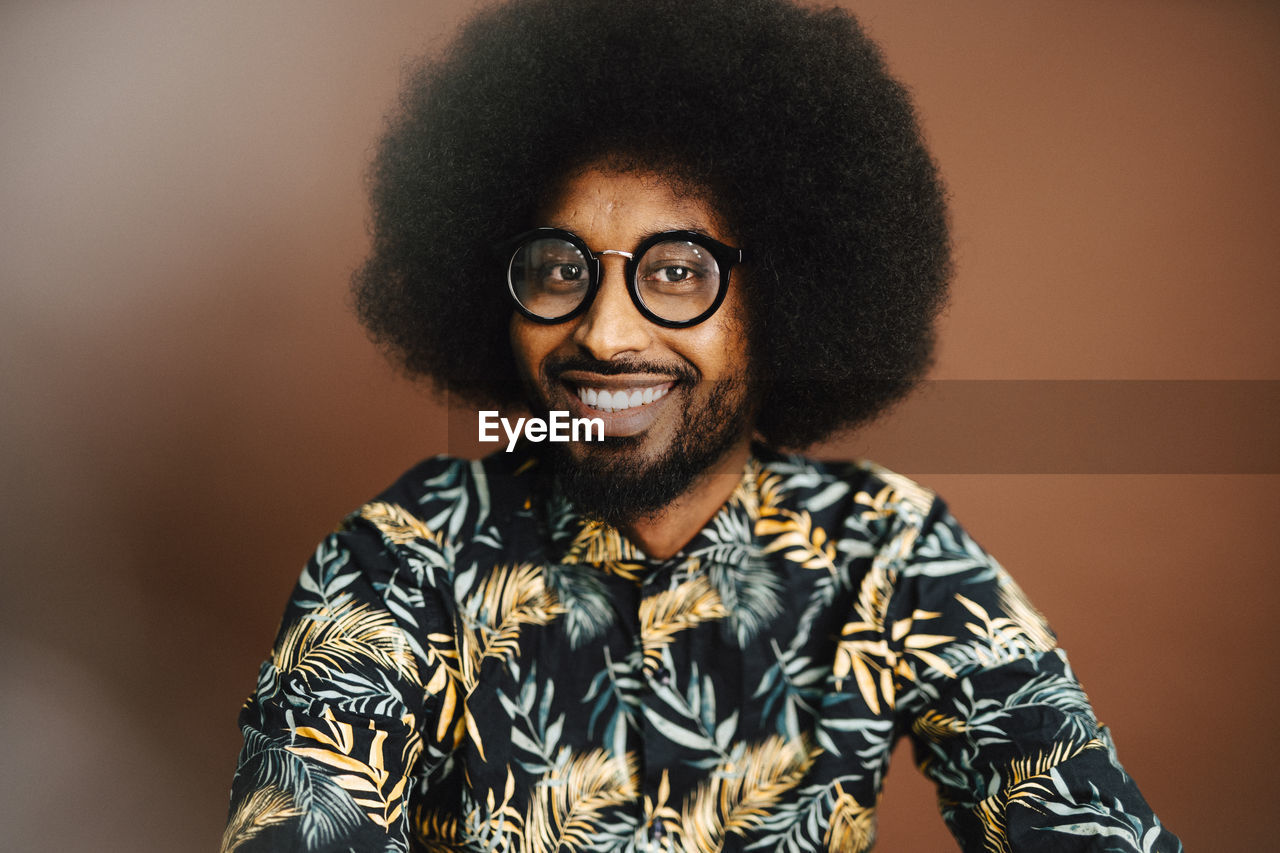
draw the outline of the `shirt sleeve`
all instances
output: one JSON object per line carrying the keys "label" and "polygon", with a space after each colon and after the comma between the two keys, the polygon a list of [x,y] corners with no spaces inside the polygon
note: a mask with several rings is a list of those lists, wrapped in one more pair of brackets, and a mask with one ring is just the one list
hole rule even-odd
{"label": "shirt sleeve", "polygon": [[373,503],[351,517],[339,531],[324,540],[306,566],[291,596],[272,654],[260,669],[257,687],[239,715],[244,741],[233,783],[228,821],[222,851],[407,851],[409,847],[409,794],[424,787],[433,769],[445,761],[456,743],[456,692],[452,624],[434,582],[445,559],[440,540],[399,506]]}
{"label": "shirt sleeve", "polygon": [[984,552],[937,500],[914,540],[910,556],[902,567],[891,605],[892,638],[898,657],[899,724],[908,728],[918,765],[937,786],[942,815],[964,851],[1141,851],[1145,853],[1175,853],[1183,848],[1178,839],[1163,826],[1119,762],[1108,731],[1099,722],[1048,625],[1002,567]]}

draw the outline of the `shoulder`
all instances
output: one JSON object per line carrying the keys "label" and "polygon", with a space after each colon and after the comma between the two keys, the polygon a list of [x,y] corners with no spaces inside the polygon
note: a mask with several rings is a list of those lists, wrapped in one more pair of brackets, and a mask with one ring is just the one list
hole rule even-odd
{"label": "shoulder", "polygon": [[915,536],[947,514],[945,505],[933,491],[904,476],[869,461],[824,461],[794,454],[785,454],[757,447],[754,455],[758,466],[757,480],[762,516],[772,513],[803,514],[828,527],[838,526],[862,534],[859,538],[878,543],[915,531]]}
{"label": "shoulder", "polygon": [[779,472],[790,485],[796,505],[833,524],[843,522],[846,531],[865,531],[866,541],[873,545],[876,567],[886,571],[893,586],[924,587],[912,595],[954,594],[986,587],[1007,592],[1015,588],[1011,578],[997,560],[984,549],[952,513],[944,498],[912,479],[870,461],[826,462],[799,456],[778,456],[765,464],[766,469]]}
{"label": "shoulder", "polygon": [[824,546],[836,567],[848,568],[848,581],[859,590],[859,602],[877,601],[877,613],[863,613],[869,623],[881,626],[894,618],[909,618],[916,610],[933,613],[953,610],[966,619],[976,616],[986,622],[1013,613],[1042,648],[1052,644],[1048,628],[1000,563],[980,545],[954,517],[945,501],[930,489],[905,476],[869,461],[833,462],[757,450],[760,516],[757,529],[790,543],[801,531],[811,544]]}

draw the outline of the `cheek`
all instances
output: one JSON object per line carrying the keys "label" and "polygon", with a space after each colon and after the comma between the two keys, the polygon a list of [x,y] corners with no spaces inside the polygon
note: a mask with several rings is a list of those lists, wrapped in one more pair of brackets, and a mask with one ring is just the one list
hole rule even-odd
{"label": "cheek", "polygon": [[517,314],[512,319],[510,326],[510,341],[517,368],[524,379],[536,378],[540,367],[545,359],[554,349],[562,333],[557,334],[557,327],[544,326],[531,322]]}
{"label": "cheek", "polygon": [[727,300],[722,310],[701,326],[694,328],[699,334],[689,344],[687,352],[707,377],[717,377],[740,373],[747,368],[750,354],[748,349],[745,318],[741,314],[741,304]]}
{"label": "cheek", "polygon": [[525,327],[529,324],[516,315],[512,318],[509,331],[511,347],[518,371],[523,376],[529,376],[530,352],[531,346],[528,331]]}
{"label": "cheek", "polygon": [[712,325],[713,320],[687,331],[693,333],[676,340],[669,341],[668,347],[696,367],[704,379],[716,380],[734,371],[742,359],[736,344],[738,336],[735,331],[720,324]]}

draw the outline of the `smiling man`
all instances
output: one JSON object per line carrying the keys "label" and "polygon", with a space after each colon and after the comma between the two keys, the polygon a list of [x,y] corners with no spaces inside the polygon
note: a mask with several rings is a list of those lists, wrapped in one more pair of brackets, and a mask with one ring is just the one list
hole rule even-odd
{"label": "smiling man", "polygon": [[943,815],[964,850],[1180,851],[1125,772],[1048,626],[1011,579],[926,488],[871,464],[831,464],[782,453],[867,421],[908,392],[927,367],[950,269],[943,191],[904,94],[849,14],[769,0],[520,0],[478,14],[441,58],[424,63],[409,83],[373,166],[374,247],[354,283],[360,317],[399,363],[482,409],[501,404],[601,421],[603,441],[525,442],[475,463],[441,456],[418,465],[324,540],[298,581],[274,649],[240,718],[245,741],[234,783],[224,850],[868,851],[874,840],[876,807],[894,741],[909,736],[922,769],[938,786]]}

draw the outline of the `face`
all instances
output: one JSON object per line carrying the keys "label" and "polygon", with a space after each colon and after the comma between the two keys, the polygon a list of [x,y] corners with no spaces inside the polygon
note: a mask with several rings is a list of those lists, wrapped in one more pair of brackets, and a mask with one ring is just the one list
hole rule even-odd
{"label": "face", "polygon": [[548,445],[561,486],[579,510],[616,524],[655,514],[687,491],[699,475],[725,472],[740,465],[752,433],[753,403],[739,268],[734,268],[724,302],[713,316],[690,328],[670,329],[648,321],[637,309],[627,290],[624,258],[605,250],[631,251],[647,236],[669,230],[692,230],[732,245],[738,245],[709,204],[647,172],[620,172],[599,166],[570,176],[541,210],[536,225],[558,227],[578,234],[602,261],[600,288],[586,313],[563,323],[542,325],[514,312],[510,337],[521,378],[535,410],[568,410],[572,416],[603,419],[606,441]]}

